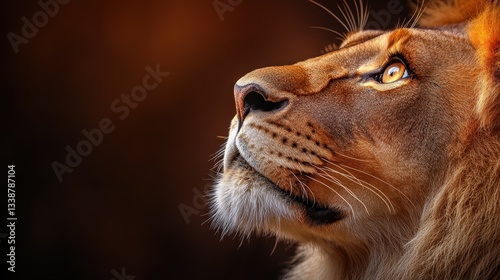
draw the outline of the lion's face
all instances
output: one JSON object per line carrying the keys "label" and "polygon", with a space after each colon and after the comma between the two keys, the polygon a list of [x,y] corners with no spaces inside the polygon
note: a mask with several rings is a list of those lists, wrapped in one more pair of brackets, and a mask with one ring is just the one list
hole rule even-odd
{"label": "lion's face", "polygon": [[299,263],[287,274],[288,279],[499,279],[500,195],[500,1],[438,0],[430,2],[417,28],[402,28],[391,31],[352,31],[338,50],[292,65],[258,69],[237,80],[234,91],[237,113],[231,124],[223,161],[224,169],[218,178],[212,197],[212,219],[223,234],[237,232],[245,236],[253,233],[272,234],[301,243],[298,256]]}
{"label": "lion's face", "polygon": [[[224,169],[216,186],[214,197],[214,222],[225,231],[237,231],[243,234],[272,232],[280,236],[303,241],[331,242],[340,246],[368,242],[368,236],[391,236],[391,232],[403,228],[411,232],[415,228],[426,197],[434,184],[442,181],[442,172],[448,159],[450,146],[455,141],[460,123],[473,109],[473,96],[466,94],[474,91],[473,85],[478,73],[474,50],[469,41],[457,32],[425,29],[398,29],[390,32],[364,31],[351,34],[336,51],[292,65],[259,69],[242,77],[235,85],[236,115],[232,122],[224,156]],[[460,83],[450,82],[451,77]]]}

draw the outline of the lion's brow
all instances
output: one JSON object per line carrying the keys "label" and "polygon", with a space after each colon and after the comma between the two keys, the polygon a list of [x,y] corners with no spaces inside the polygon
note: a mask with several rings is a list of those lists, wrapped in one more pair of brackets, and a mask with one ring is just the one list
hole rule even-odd
{"label": "lion's brow", "polygon": [[399,44],[403,41],[406,41],[410,36],[410,32],[406,29],[400,29],[393,31],[389,36],[388,40],[388,44],[387,49],[391,49],[396,48],[398,44]]}

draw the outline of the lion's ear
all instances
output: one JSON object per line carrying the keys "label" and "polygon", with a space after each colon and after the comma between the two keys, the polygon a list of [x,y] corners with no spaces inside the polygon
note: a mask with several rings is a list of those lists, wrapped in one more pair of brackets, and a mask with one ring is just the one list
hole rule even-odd
{"label": "lion's ear", "polygon": [[478,86],[478,98],[476,106],[476,110],[478,114],[481,126],[492,129],[500,129],[500,7],[497,1],[493,1],[493,3],[489,6],[471,22],[468,28],[468,34],[472,43],[477,50],[477,54],[481,65],[481,79]]}

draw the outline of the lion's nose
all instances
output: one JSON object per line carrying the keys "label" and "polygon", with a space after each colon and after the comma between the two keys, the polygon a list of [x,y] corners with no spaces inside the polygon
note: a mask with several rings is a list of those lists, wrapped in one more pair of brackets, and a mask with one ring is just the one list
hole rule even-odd
{"label": "lion's nose", "polygon": [[234,94],[239,125],[241,127],[245,118],[250,114],[257,112],[276,112],[284,108],[288,105],[288,100],[287,98],[275,96],[258,84],[252,83],[241,85],[237,83],[234,88]]}

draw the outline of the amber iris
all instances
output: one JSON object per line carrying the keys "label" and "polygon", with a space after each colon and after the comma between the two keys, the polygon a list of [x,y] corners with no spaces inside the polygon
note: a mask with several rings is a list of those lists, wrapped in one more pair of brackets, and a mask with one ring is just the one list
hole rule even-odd
{"label": "amber iris", "polygon": [[391,83],[400,80],[400,79],[408,77],[409,75],[405,65],[402,62],[398,61],[394,62],[387,66],[382,75],[380,82],[385,84],[386,83]]}

